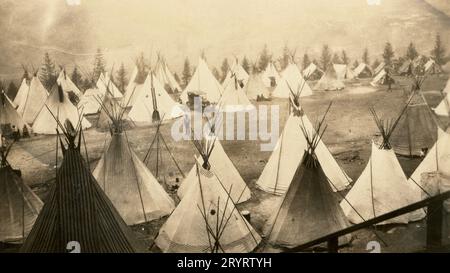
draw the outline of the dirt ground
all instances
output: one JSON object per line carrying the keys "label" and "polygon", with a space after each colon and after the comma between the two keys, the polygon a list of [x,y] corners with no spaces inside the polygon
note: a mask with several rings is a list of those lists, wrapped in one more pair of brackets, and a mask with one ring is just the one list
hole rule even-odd
{"label": "dirt ground", "polygon": [[[398,114],[406,99],[404,90],[409,89],[410,79],[398,78],[393,92],[386,92],[386,87],[375,88],[370,86],[368,80],[348,82],[344,90],[337,92],[316,92],[311,96],[302,98],[302,105],[312,123],[323,114],[330,101],[334,101],[326,120],[328,127],[322,139],[340,165],[355,182],[366,164],[370,155],[370,142],[377,129],[368,108],[373,105],[380,116],[393,117]],[[247,210],[251,212],[251,224],[260,233],[274,207],[281,199],[256,189],[255,184],[269,157],[271,152],[261,152],[260,141],[222,141],[222,142],[225,150],[252,191],[252,199],[238,206],[240,210]],[[24,179],[45,202],[49,187],[54,182],[56,158],[56,136],[37,136],[21,140],[13,147],[8,160],[14,168],[21,169]],[[425,223],[420,222],[404,225],[378,228],[379,235],[388,245],[382,245],[382,252],[407,252],[420,250],[425,244]],[[170,133],[172,121],[162,126],[162,133],[184,173],[187,174],[194,164],[194,148],[189,141],[174,142]],[[89,162],[92,170],[101,156],[104,146],[109,142],[109,133],[92,128],[85,131],[86,142]],[[144,159],[157,127],[148,125],[131,128],[127,133],[131,145],[140,157]],[[424,94],[431,107],[435,107],[442,98],[440,91],[444,88],[447,76],[432,76],[427,79],[423,85]],[[160,173],[160,181],[165,181],[166,187],[176,201],[175,187],[177,178],[182,182],[182,177],[165,152],[163,169]],[[159,251],[152,243],[165,218],[145,224],[133,227],[137,235],[154,251]],[[342,252],[366,252],[367,242],[377,239],[371,230],[363,230],[354,234],[354,239],[351,245],[341,249]],[[259,102],[254,104],[280,104],[280,134],[287,116],[287,100],[275,99],[268,102]],[[411,174],[420,162],[418,158],[413,159],[398,157],[407,177]],[[278,252],[276,248],[262,244],[256,251],[261,252]],[[153,155],[148,162],[149,169],[155,174],[156,160]],[[96,115],[87,118],[95,125]],[[449,120],[441,119],[443,126],[447,126]],[[59,152],[58,163],[62,160]],[[444,237],[450,236],[448,231]]]}

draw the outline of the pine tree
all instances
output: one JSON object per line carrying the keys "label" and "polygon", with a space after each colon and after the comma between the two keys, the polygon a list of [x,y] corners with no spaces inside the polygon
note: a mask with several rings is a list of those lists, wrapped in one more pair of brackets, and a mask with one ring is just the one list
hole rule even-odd
{"label": "pine tree", "polygon": [[367,65],[371,64],[370,63],[370,60],[368,48],[365,48],[362,55],[362,62],[366,64]]}
{"label": "pine tree", "polygon": [[341,59],[342,63],[347,65],[348,63],[349,65],[350,60],[347,55],[346,51],[344,50],[342,50],[341,55]]}
{"label": "pine tree", "polygon": [[311,63],[310,59],[307,53],[305,53],[303,57],[302,64],[302,69],[306,69]]}
{"label": "pine tree", "polygon": [[186,58],[184,62],[184,64],[182,74],[182,84],[185,88],[189,83],[189,82],[191,79],[192,75],[190,63],[188,58]]}
{"label": "pine tree", "polygon": [[281,56],[280,62],[280,66],[283,71],[289,64],[291,60],[291,53],[287,45],[285,45],[283,49],[282,58]]}
{"label": "pine tree", "polygon": [[268,51],[267,46],[266,44],[260,54],[258,62],[258,71],[256,72],[261,72],[265,70],[271,59],[271,57]]}
{"label": "pine tree", "polygon": [[385,45],[384,51],[382,56],[383,56],[384,61],[386,65],[386,66],[390,66],[394,57],[394,51],[392,46],[390,42],[387,42]]}
{"label": "pine tree", "polygon": [[326,71],[327,68],[329,64],[330,66],[332,56],[328,45],[323,45],[322,50],[322,51],[320,58],[320,62],[321,68],[323,71]]}
{"label": "pine tree", "polygon": [[212,73],[217,80],[218,81],[222,80],[221,79],[221,76],[219,71],[215,66],[212,70]]}
{"label": "pine tree", "polygon": [[251,73],[251,70],[250,63],[246,56],[245,55],[242,61],[242,66],[245,71],[249,74]]}
{"label": "pine tree", "polygon": [[221,70],[221,74],[222,76],[220,81],[222,82],[224,81],[227,74],[230,68],[227,58],[226,58],[222,61]]}
{"label": "pine tree", "polygon": [[47,51],[44,55],[43,63],[40,70],[39,78],[44,86],[47,90],[50,90],[56,82],[57,77],[56,74],[55,65]]}
{"label": "pine tree", "polygon": [[11,100],[13,100],[15,97],[17,93],[18,89],[16,85],[15,85],[13,81],[11,81],[7,89],[6,93]]}
{"label": "pine tree", "polygon": [[71,74],[71,79],[74,84],[78,87],[81,87],[82,83],[82,77],[80,73],[78,72],[78,68],[75,66]]}
{"label": "pine tree", "polygon": [[337,53],[334,53],[333,56],[332,60],[333,64],[342,64],[342,60],[341,59]]}
{"label": "pine tree", "polygon": [[414,44],[411,41],[408,47],[405,55],[406,59],[413,60],[419,55],[416,49]]}
{"label": "pine tree", "polygon": [[98,79],[101,73],[105,73],[106,71],[106,63],[102,52],[100,48],[98,48],[96,53],[94,57],[94,62],[93,75],[94,79]]}
{"label": "pine tree", "polygon": [[442,44],[440,34],[437,34],[435,40],[435,45],[432,51],[431,50],[431,55],[437,64],[442,65],[444,65],[446,62],[445,52],[446,50]]}
{"label": "pine tree", "polygon": [[135,64],[137,68],[138,71],[135,82],[142,85],[145,81],[149,72],[149,65],[145,57],[143,52],[141,52],[135,60]]}
{"label": "pine tree", "polygon": [[118,89],[123,93],[125,92],[126,85],[127,79],[126,71],[124,66],[123,61],[120,66],[118,71],[116,72],[116,76],[115,81],[117,84]]}

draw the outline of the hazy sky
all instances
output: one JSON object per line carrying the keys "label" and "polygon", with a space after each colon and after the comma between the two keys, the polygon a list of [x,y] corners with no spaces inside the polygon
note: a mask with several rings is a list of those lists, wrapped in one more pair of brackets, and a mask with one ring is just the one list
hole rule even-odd
{"label": "hazy sky", "polygon": [[[437,11],[422,0],[381,0],[380,5],[369,5],[367,0],[166,0],[80,0],[80,6],[70,6],[63,0],[0,0],[0,30],[4,33],[0,48],[4,54],[0,58],[0,74],[20,73],[20,64],[26,62],[38,66],[44,52],[49,51],[60,64],[71,66],[75,63],[87,65],[92,62],[90,54],[99,46],[106,52],[109,64],[123,62],[130,66],[139,51],[154,55],[158,51],[165,55],[169,63],[176,70],[180,68],[186,55],[194,65],[201,50],[205,51],[210,66],[219,66],[223,57],[246,56],[254,59],[265,43],[275,55],[279,55],[284,44],[296,50],[299,58],[306,52],[317,56],[321,45],[327,42],[336,52],[345,49],[352,58],[360,58],[363,48],[368,46],[374,59],[381,53],[384,42],[390,40],[399,52],[412,40],[416,41],[418,49],[429,53],[435,33],[440,31],[445,41],[449,41],[448,32],[450,21],[449,17]],[[444,7],[449,8],[448,2],[441,1]]]}

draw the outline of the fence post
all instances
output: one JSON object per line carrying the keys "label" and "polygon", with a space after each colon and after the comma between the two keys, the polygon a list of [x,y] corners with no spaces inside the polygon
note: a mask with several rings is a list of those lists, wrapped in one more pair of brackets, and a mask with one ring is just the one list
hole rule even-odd
{"label": "fence post", "polygon": [[426,246],[428,251],[438,250],[442,245],[442,234],[443,212],[443,200],[430,203],[427,208],[427,227]]}
{"label": "fence post", "polygon": [[330,253],[338,253],[339,243],[338,237],[334,237],[334,238],[329,239],[327,243],[328,251]]}

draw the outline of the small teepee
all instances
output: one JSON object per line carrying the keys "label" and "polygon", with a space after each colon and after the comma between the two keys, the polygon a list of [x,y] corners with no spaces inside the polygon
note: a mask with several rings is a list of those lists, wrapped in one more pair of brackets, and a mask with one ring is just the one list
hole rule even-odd
{"label": "small teepee", "polygon": [[12,103],[4,92],[3,89],[0,93],[0,134],[3,134],[4,136],[11,135],[18,132],[21,137],[25,134],[29,134],[31,129],[23,120],[14,107]]}
{"label": "small teepee", "polygon": [[195,166],[195,172],[193,176],[196,180],[187,191],[184,197],[160,230],[155,242],[160,249],[164,252],[182,252],[245,253],[253,251],[261,241],[260,237],[252,227],[239,212],[230,196],[231,187],[226,189],[218,179],[209,163],[209,157],[215,145],[213,144],[205,148],[199,143],[195,141],[193,142],[201,154],[202,162],[197,162]]}
{"label": "small teepee", "polygon": [[368,65],[364,63],[360,63],[354,70],[353,73],[355,77],[360,79],[363,78],[369,78],[373,77],[373,72],[372,68]]}
{"label": "small teepee", "polygon": [[228,112],[232,112],[249,111],[255,109],[255,106],[250,102],[243,89],[243,81],[239,80],[237,74],[231,74],[230,78],[224,87],[224,91],[218,103],[218,108],[219,106],[220,111]]}
{"label": "small teepee", "polygon": [[31,79],[30,86],[26,94],[23,99],[18,106],[17,110],[19,114],[23,117],[23,120],[27,123],[31,125],[35,120],[37,116],[41,110],[43,108],[48,96],[48,92],[42,84],[37,75],[37,72],[35,72],[33,78]]}
{"label": "small teepee", "polygon": [[[94,177],[120,214],[124,220],[129,225],[133,225],[154,220],[171,213],[175,207],[173,200],[168,195],[163,188],[131,148],[127,138],[127,134],[123,127],[124,125],[123,117],[125,110],[121,108],[118,104],[108,104],[105,100],[102,104],[102,109],[109,119],[111,138],[110,142],[105,149],[104,153],[93,172]],[[114,102],[114,99],[109,99],[109,103]],[[106,94],[105,98],[110,97]]]}
{"label": "small teepee", "polygon": [[79,88],[75,85],[67,74],[64,68],[62,68],[57,79],[57,83],[62,87],[63,91],[67,93],[69,98],[75,105],[79,102],[83,95]]}
{"label": "small teepee", "polygon": [[43,205],[42,201],[34,193],[22,179],[19,170],[14,170],[7,160],[8,155],[13,144],[7,145],[3,142],[1,134],[0,137],[0,221],[0,242],[15,243],[21,243],[24,238],[28,235]]}
{"label": "small teepee", "polygon": [[262,75],[258,74],[252,74],[249,79],[245,87],[247,97],[251,100],[261,101],[262,100],[268,100],[270,97],[270,92],[268,86],[267,88],[263,81]]}
{"label": "small teepee", "polygon": [[273,97],[284,98],[289,98],[291,94],[290,90],[297,90],[302,89],[301,97],[308,96],[312,95],[312,91],[310,87],[306,81],[301,74],[296,64],[292,63],[282,72],[282,78],[276,87],[272,94]]}
{"label": "small teepee", "polygon": [[344,89],[345,87],[344,83],[339,79],[338,80],[337,74],[333,66],[329,65],[327,69],[314,88],[317,90],[320,90],[331,91]]}
{"label": "small teepee", "polygon": [[323,75],[324,73],[318,66],[311,62],[302,72],[303,77],[309,80],[317,80],[321,78]]}
{"label": "small teepee", "polygon": [[169,93],[178,93],[182,91],[178,83],[171,72],[164,58],[160,55],[158,55],[158,59],[155,68],[155,75],[158,80],[163,86],[165,90]]}
{"label": "small teepee", "polygon": [[279,82],[280,82],[281,78],[273,63],[271,62],[269,62],[265,70],[263,71],[262,76],[263,83],[264,83],[266,87],[271,88],[275,88]]}
{"label": "small teepee", "polygon": [[245,70],[239,63],[238,59],[236,57],[235,61],[232,66],[227,73],[224,81],[222,85],[224,90],[226,90],[227,86],[234,83],[237,79],[238,84],[243,88],[247,83],[249,78],[249,75]]}
{"label": "small teepee", "polygon": [[[329,234],[347,228],[349,224],[329,183],[327,178],[315,153],[315,150],[320,141],[320,136],[323,135],[325,129],[321,129],[324,119],[311,131],[302,125],[301,123],[296,125],[301,128],[303,136],[307,143],[307,146],[300,164],[296,168],[295,173],[285,195],[282,199],[278,208],[274,210],[272,216],[267,223],[265,227],[265,234],[269,243],[290,248],[304,244]],[[349,238],[343,236],[343,243],[348,243]]]}
{"label": "small teepee", "polygon": [[19,88],[13,101],[13,104],[16,109],[22,104],[26,101],[28,93],[30,87],[27,82],[27,79],[25,78],[24,77]]}
{"label": "small teepee", "polygon": [[102,94],[109,93],[110,93],[113,98],[118,100],[122,99],[123,95],[117,87],[112,80],[109,75],[109,73],[104,73],[106,74],[101,73],[97,82],[96,85]]}
{"label": "small teepee", "polygon": [[98,102],[98,98],[102,98],[104,95],[99,89],[95,88],[91,88],[86,90],[77,106],[84,114],[85,115],[89,115],[96,114],[100,111],[101,107]]}
{"label": "small teepee", "polygon": [[[406,106],[396,120],[384,120],[379,118],[373,108],[371,111],[381,135],[382,139],[379,144],[372,143],[372,153],[366,167],[345,198],[340,204],[351,223],[360,223],[416,202],[421,201],[421,188],[416,184],[408,181],[402,169],[389,141],[391,135],[405,111]],[[426,214],[421,208],[420,210],[406,214],[400,216],[383,222],[378,224],[406,223],[422,219]]]}

